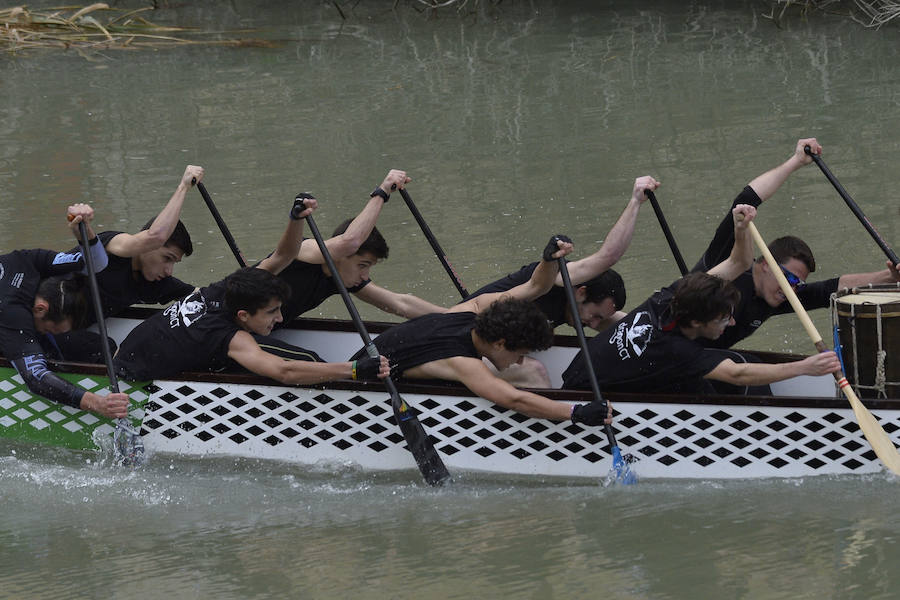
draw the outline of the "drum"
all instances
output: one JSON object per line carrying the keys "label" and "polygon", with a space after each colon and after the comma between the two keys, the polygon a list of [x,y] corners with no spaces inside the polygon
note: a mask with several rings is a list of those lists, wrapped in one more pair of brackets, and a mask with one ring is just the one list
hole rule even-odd
{"label": "drum", "polygon": [[868,286],[841,290],[831,297],[832,319],[838,331],[845,374],[858,396],[865,398],[900,398],[900,284]]}

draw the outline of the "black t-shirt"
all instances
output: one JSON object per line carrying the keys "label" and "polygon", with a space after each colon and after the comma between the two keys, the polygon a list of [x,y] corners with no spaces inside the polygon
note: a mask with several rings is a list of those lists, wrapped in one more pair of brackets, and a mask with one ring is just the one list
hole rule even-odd
{"label": "black t-shirt", "polygon": [[[318,306],[329,297],[339,292],[332,277],[325,275],[320,264],[307,263],[296,259],[279,273],[278,277],[285,281],[291,287],[291,298],[281,306],[284,323],[288,323],[305,312]],[[352,293],[357,293],[371,281],[367,280],[347,290]]]}
{"label": "black t-shirt", "polygon": [[[566,309],[569,304],[564,287],[554,285],[547,293],[534,300],[535,304],[540,308],[554,328],[566,322]],[[467,299],[486,293],[505,292],[528,281],[537,267],[541,263],[535,262],[528,265],[522,266],[519,270],[480,288],[471,294]]]}
{"label": "black t-shirt", "polygon": [[[408,369],[433,361],[459,356],[480,358],[480,354],[476,351],[471,335],[476,317],[475,313],[468,312],[439,314],[427,314],[389,328],[373,340],[380,354],[387,357],[390,363],[392,372],[401,375]],[[367,356],[364,347],[354,355],[351,360]]]}
{"label": "black t-shirt", "polygon": [[[717,340],[698,338],[698,342],[707,348],[728,348],[752,334],[771,316],[793,312],[789,302],[785,301],[780,306],[773,308],[762,298],[756,295],[751,268],[733,281],[741,294],[741,299],[734,312],[735,325],[727,328]],[[734,242],[734,227],[732,214],[730,209],[718,227],[710,244],[699,261],[694,267],[693,271],[707,271],[726,259],[730,255]],[[796,291],[797,295],[806,310],[829,307],[831,294],[838,290],[838,277],[801,286]],[[763,202],[750,186],[746,186],[732,203],[732,209],[739,204],[747,204],[757,207]]]}
{"label": "black t-shirt", "polygon": [[[619,322],[589,340],[588,351],[601,391],[642,392],[698,392],[706,387],[702,378],[727,357],[718,351],[706,349],[695,341],[684,337],[677,327],[673,327],[669,316],[669,307],[678,282],[657,292]],[[563,389],[591,389],[583,355],[580,350],[563,374]]]}
{"label": "black t-shirt", "polygon": [[0,350],[7,359],[12,360],[43,352],[34,323],[34,316],[32,310],[40,281],[46,278],[82,270],[84,263],[80,248],[70,254],[41,249],[16,250],[0,257]]}
{"label": "black t-shirt", "polygon": [[[133,270],[131,257],[123,257],[108,253],[108,266],[97,275],[97,279],[104,315],[111,316],[118,314],[133,304],[163,304],[188,295],[194,290],[194,286],[171,276],[158,281],[147,281],[139,271]],[[123,232],[108,231],[97,234],[105,248],[111,239]],[[94,322],[94,316],[92,311],[88,322]]]}
{"label": "black t-shirt", "polygon": [[224,284],[220,281],[203,288],[172,304],[163,311],[148,318],[131,331],[120,346],[114,361],[117,371],[125,378],[131,380],[143,380],[169,377],[184,371],[218,370],[230,366],[231,362],[227,355],[230,341],[240,329],[229,316],[224,304]]}

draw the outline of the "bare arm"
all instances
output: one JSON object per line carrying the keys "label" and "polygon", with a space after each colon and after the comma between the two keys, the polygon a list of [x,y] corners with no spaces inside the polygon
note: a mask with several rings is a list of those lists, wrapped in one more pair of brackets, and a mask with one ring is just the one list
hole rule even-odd
{"label": "bare arm", "polygon": [[556,259],[566,256],[573,251],[573,243],[560,240],[556,240],[558,250],[552,254],[553,261],[541,260],[528,281],[506,291],[482,294],[452,307],[446,312],[472,312],[479,313],[496,301],[504,297],[525,300],[533,300],[548,292],[553,286],[559,267]]}
{"label": "bare arm", "polygon": [[[263,351],[247,331],[238,331],[229,343],[228,356],[249,370],[257,374],[289,385],[322,383],[339,379],[352,379],[352,362],[329,363],[285,360],[275,355]],[[387,359],[382,356],[380,376],[386,376],[389,371]]]}
{"label": "bare arm", "polygon": [[775,364],[751,363],[736,363],[730,359],[723,361],[714,369],[703,377],[742,386],[753,385],[764,385],[801,375],[819,376],[835,372],[840,369],[840,364],[835,353],[830,351],[810,356],[800,361]]}
{"label": "bare arm", "polygon": [[804,148],[807,144],[811,147],[811,151],[816,154],[821,154],[822,147],[815,138],[807,138],[798,140],[793,154],[784,163],[760,175],[751,181],[749,185],[763,201],[768,200],[794,171],[812,162],[812,158],[805,153]]}
{"label": "bare arm", "polygon": [[[605,239],[599,250],[587,257],[568,264],[569,273],[573,284],[577,285],[598,276],[616,264],[631,243],[638,213],[641,206],[647,199],[645,190],[655,191],[659,187],[660,183],[650,176],[643,176],[635,180],[631,199],[623,212],[615,224],[607,234]],[[557,275],[555,285],[559,286],[563,285],[561,277]]]}
{"label": "bare arm", "polygon": [[754,260],[752,240],[748,230],[748,225],[756,215],[756,209],[749,205],[738,205],[732,211],[735,227],[735,239],[732,250],[728,258],[708,271],[708,273],[730,281],[734,279],[751,267]]}
{"label": "bare arm", "polygon": [[[317,201],[314,197],[302,198],[298,197],[294,202],[290,212],[288,225],[283,233],[275,250],[270,256],[260,262],[258,268],[266,270],[273,274],[277,275],[297,257],[303,238],[303,228],[306,216],[310,215],[317,207]],[[299,207],[298,200],[302,201]],[[301,206],[307,207],[303,210]]]}
{"label": "bare arm", "polygon": [[203,167],[188,165],[175,191],[164,208],[154,220],[149,229],[133,234],[122,233],[112,238],[106,247],[110,253],[123,257],[132,257],[161,248],[173,233],[179,219],[187,191],[196,183],[201,181],[204,173]]}
{"label": "bare arm", "polygon": [[392,292],[371,282],[354,294],[360,299],[382,310],[405,318],[410,319],[426,314],[447,312],[446,308],[431,303],[411,294],[403,294]]}
{"label": "bare arm", "polygon": [[900,281],[900,271],[887,259],[886,264],[887,268],[881,271],[868,273],[848,274],[842,275],[838,281],[838,289],[849,288],[870,284],[894,283]]}
{"label": "bare arm", "polygon": [[427,378],[437,378],[460,382],[477,395],[494,403],[532,417],[564,421],[570,419],[572,407],[567,403],[554,401],[539,395],[519,389],[495,376],[480,359],[460,356],[434,361],[407,371],[408,376]]}
{"label": "bare arm", "polygon": [[[345,232],[326,240],[326,247],[333,256],[343,258],[355,254],[371,233],[379,216],[385,202],[380,196],[373,196],[368,201],[365,207],[352,221]],[[323,264],[325,261],[314,240],[307,240],[301,247],[297,257],[301,261],[313,264]],[[389,195],[393,188],[403,188],[410,180],[405,171],[397,170],[391,170],[379,187]]]}

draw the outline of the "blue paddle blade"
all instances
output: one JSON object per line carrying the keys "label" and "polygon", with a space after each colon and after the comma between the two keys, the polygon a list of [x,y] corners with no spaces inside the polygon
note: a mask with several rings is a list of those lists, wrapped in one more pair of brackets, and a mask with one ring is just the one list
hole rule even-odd
{"label": "blue paddle blade", "polygon": [[638,479],[637,475],[631,468],[628,462],[622,458],[621,452],[618,446],[612,446],[612,451],[613,461],[610,473],[610,478],[613,478],[615,482],[619,482],[625,485],[629,485],[637,483]]}

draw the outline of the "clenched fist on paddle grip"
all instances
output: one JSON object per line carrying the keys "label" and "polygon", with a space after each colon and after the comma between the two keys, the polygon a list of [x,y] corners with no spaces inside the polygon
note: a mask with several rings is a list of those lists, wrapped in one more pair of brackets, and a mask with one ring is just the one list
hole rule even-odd
{"label": "clenched fist on paddle grip", "polygon": [[549,262],[562,257],[570,253],[573,248],[572,240],[563,234],[558,234],[551,237],[551,238],[544,250],[542,256],[543,260]]}
{"label": "clenched fist on paddle grip", "polygon": [[612,407],[609,403],[594,401],[587,404],[578,404],[573,406],[571,417],[573,423],[581,423],[589,426],[593,426],[612,423]]}
{"label": "clenched fist on paddle grip", "polygon": [[298,220],[309,215],[318,207],[317,200],[311,194],[305,193],[298,193],[295,198],[289,215],[292,220]]}

